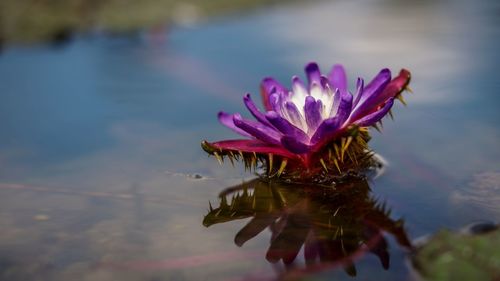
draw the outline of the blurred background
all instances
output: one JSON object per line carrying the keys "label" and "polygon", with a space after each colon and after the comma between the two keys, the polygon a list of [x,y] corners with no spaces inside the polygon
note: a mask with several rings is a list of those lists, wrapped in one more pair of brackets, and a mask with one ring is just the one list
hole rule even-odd
{"label": "blurred background", "polygon": [[131,33],[144,29],[177,25],[188,25],[193,24],[197,21],[218,15],[224,15],[232,12],[241,13],[264,6],[287,2],[282,0],[232,1],[225,0],[205,1],[150,0],[142,1],[116,0],[74,0],[66,1],[50,0],[16,1],[6,0],[1,3],[2,40],[7,42],[22,43],[33,43],[42,41],[60,41],[76,33],[90,33],[100,30],[112,34]]}
{"label": "blurred background", "polygon": [[[398,1],[394,0],[275,1],[73,0],[0,0],[0,280],[275,280],[281,272],[263,259],[270,235],[266,231],[240,249],[232,241],[243,222],[233,222],[206,228],[201,224],[210,200],[215,203],[220,190],[252,177],[241,165],[221,167],[199,148],[202,139],[211,141],[237,137],[215,120],[218,110],[247,114],[240,99],[249,91],[257,101],[260,79],[270,75],[289,86],[292,74],[304,77],[303,68],[309,61],[317,61],[325,73],[335,63],[345,64],[352,89],[357,77],[372,78],[381,68],[388,67],[396,74],[402,67],[411,70],[413,94],[404,95],[409,106],[394,105],[395,121],[386,120],[382,133],[372,132],[371,147],[389,162],[385,175],[371,182],[373,194],[391,206],[394,218],[404,217],[411,239],[446,228],[457,229],[476,220],[500,220],[500,110],[499,52],[500,48],[500,1],[491,0]],[[411,271],[405,264],[405,254],[391,239],[391,268],[384,272],[376,259],[363,258],[358,261],[358,280],[401,280],[409,277]],[[344,272],[332,268],[313,276],[318,280],[333,278],[351,280]],[[228,251],[241,258],[224,258]],[[112,262],[120,267],[101,266]],[[211,261],[197,262],[201,256]]]}

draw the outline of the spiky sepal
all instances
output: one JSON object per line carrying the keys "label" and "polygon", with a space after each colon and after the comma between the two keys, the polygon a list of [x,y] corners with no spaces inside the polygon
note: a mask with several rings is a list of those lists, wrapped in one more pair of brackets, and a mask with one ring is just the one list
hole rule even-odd
{"label": "spiky sepal", "polygon": [[202,148],[210,155],[214,156],[221,164],[227,159],[231,162],[240,161],[244,163],[245,169],[256,172],[263,178],[277,178],[289,182],[303,182],[325,184],[331,183],[348,174],[362,174],[371,167],[377,165],[376,161],[373,157],[373,153],[369,148],[367,144],[370,139],[368,128],[354,126],[346,130],[346,134],[323,146],[320,150],[310,154],[299,155],[295,154],[285,154],[278,150],[273,151],[272,146],[265,149],[256,149],[234,146],[235,147],[217,145],[217,143],[202,142]]}

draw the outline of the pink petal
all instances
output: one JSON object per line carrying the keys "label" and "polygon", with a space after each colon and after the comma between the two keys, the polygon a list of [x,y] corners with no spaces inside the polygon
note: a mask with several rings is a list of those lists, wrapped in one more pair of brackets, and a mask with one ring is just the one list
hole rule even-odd
{"label": "pink petal", "polygon": [[297,158],[297,155],[290,152],[284,148],[279,146],[273,146],[261,141],[257,140],[224,140],[226,141],[221,141],[210,143],[206,141],[202,141],[202,148],[211,155],[213,152],[224,151],[224,150],[228,151],[252,153],[254,152],[256,153],[269,154],[269,153],[282,156],[288,158]]}

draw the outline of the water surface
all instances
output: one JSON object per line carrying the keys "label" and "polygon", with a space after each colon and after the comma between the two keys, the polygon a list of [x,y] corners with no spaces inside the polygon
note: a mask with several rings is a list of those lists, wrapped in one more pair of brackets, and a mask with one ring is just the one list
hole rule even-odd
{"label": "water surface", "polygon": [[[383,134],[373,131],[371,146],[389,162],[386,173],[369,183],[373,197],[385,202],[392,210],[391,219],[404,218],[408,236],[412,238],[446,227],[453,229],[477,220],[499,220],[500,155],[498,53],[500,48],[499,5],[494,1],[413,1],[409,2],[383,1],[326,1],[258,11],[250,15],[217,19],[189,28],[172,27],[162,40],[153,39],[147,33],[125,38],[82,36],[63,47],[38,46],[6,49],[0,56],[0,238],[0,280],[258,280],[279,278],[285,270],[282,264],[270,264],[265,258],[271,234],[267,229],[240,247],[235,245],[234,236],[249,220],[243,219],[206,227],[201,224],[211,202],[217,206],[219,191],[253,177],[241,165],[221,167],[200,149],[200,141],[235,137],[232,133],[218,124],[214,115],[220,110],[244,112],[241,96],[250,91],[257,97],[260,78],[271,75],[286,83],[293,74],[302,74],[302,68],[309,61],[318,61],[325,72],[334,63],[344,63],[353,83],[357,76],[369,78],[386,66],[395,72],[404,67],[413,71],[412,94],[405,95],[408,107],[397,104],[394,111],[395,121],[385,120]],[[376,257],[368,255],[356,260],[357,280],[399,280],[407,278],[408,270],[404,263],[405,251],[389,234],[390,269],[384,270]],[[352,280],[341,268],[333,267],[310,273],[309,278]]]}

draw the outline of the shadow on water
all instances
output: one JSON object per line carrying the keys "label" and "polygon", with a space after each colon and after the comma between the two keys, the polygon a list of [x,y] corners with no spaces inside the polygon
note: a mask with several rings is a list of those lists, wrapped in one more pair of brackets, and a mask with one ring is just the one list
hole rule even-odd
{"label": "shadow on water", "polygon": [[[383,268],[387,270],[390,264],[388,245],[384,233],[393,237],[401,247],[408,250],[412,247],[404,228],[404,221],[400,219],[392,219],[390,210],[385,203],[378,202],[373,196],[369,185],[366,179],[352,178],[333,187],[323,187],[311,185],[296,185],[273,182],[266,182],[260,179],[255,179],[237,186],[227,188],[220,193],[220,204],[216,209],[210,205],[209,213],[203,218],[203,225],[207,227],[236,220],[250,218],[250,221],[234,236],[234,242],[239,248],[268,228],[271,232],[270,244],[265,257],[268,262],[284,266],[283,276],[296,278],[311,273],[341,267],[351,276],[356,276],[355,261],[369,252],[377,256]],[[303,259],[299,256],[302,247]],[[231,196],[230,202],[226,199]]]}

